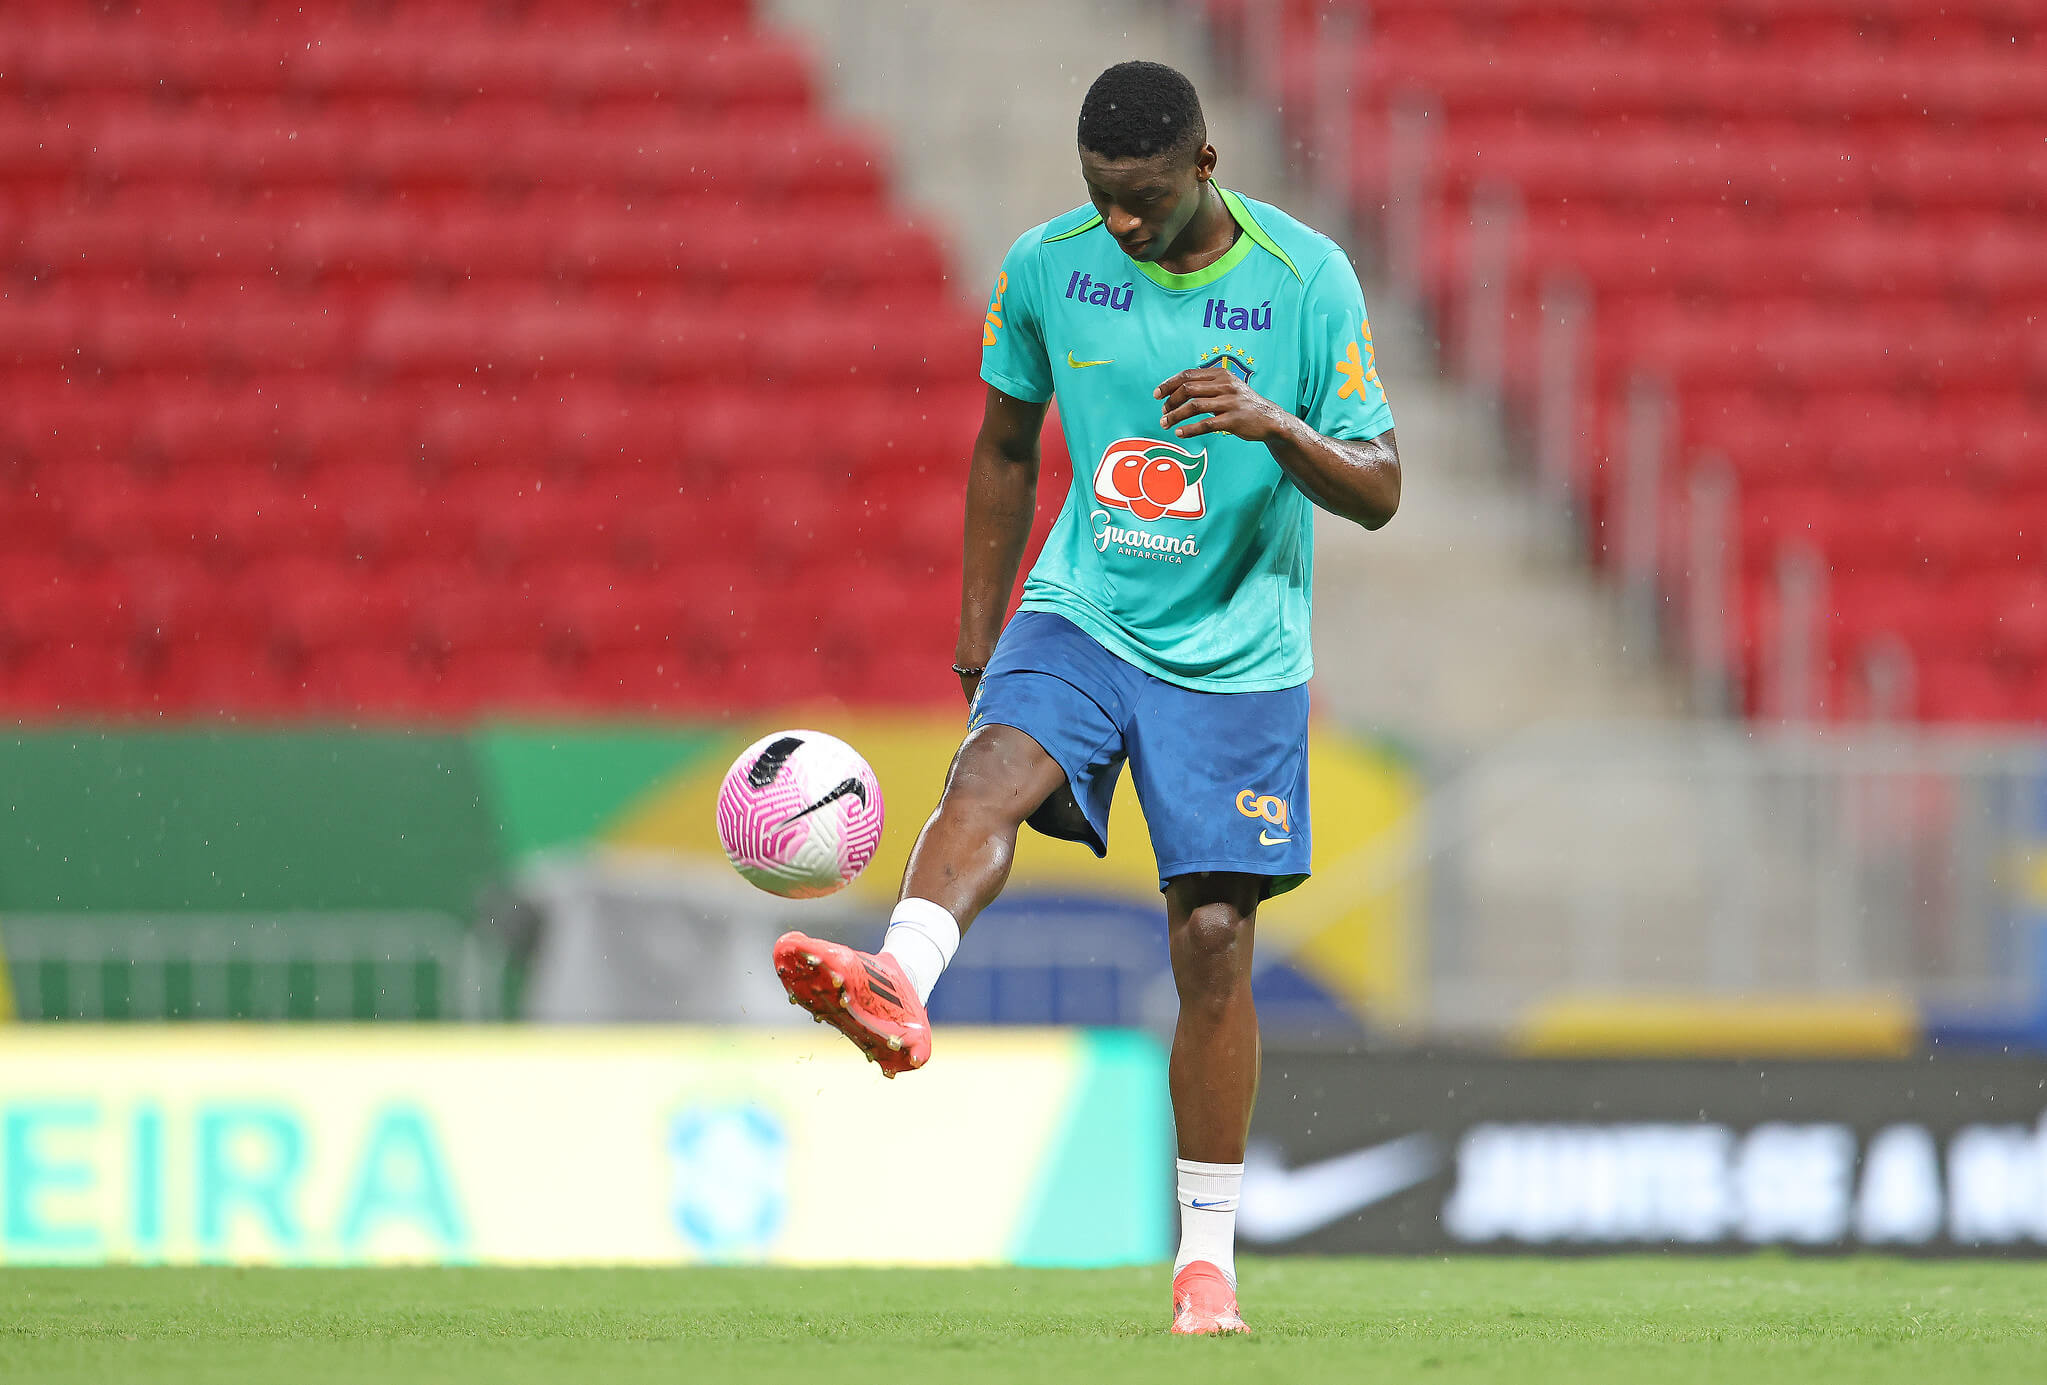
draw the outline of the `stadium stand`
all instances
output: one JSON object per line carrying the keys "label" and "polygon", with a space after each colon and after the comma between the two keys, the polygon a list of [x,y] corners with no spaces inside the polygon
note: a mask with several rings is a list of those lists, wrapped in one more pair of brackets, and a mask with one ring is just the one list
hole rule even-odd
{"label": "stadium stand", "polygon": [[[1217,47],[1276,98],[1297,142],[1330,141],[1319,100],[1333,60],[1351,95],[1346,120],[1358,204],[1373,214],[1398,199],[1395,111],[1426,111],[1420,290],[1455,362],[1466,323],[1479,201],[1507,194],[1516,210],[1504,307],[1504,399],[1524,422],[1539,414],[1546,293],[1575,281],[1591,303],[1573,482],[1593,560],[1610,565],[1630,377],[1652,373],[1674,404],[1675,447],[1661,474],[1662,531],[1684,534],[1690,468],[1725,464],[1735,481],[1735,592],[1726,637],[1739,706],[1767,712],[1766,673],[1777,641],[1779,556],[1810,548],[1824,576],[1814,655],[1829,716],[1867,706],[1866,669],[1879,650],[1909,652],[1904,711],[1943,722],[2047,719],[2047,299],[2047,9],[2026,0],[1448,0],[1189,0],[1214,26]],[[1667,537],[1658,549],[1671,644],[1687,584],[1683,543]],[[1260,43],[1265,16],[1283,20],[1283,43]],[[1324,27],[1332,7],[1356,17],[1343,31]],[[1333,32],[1357,35],[1334,60],[1327,45]]]}
{"label": "stadium stand", "polygon": [[979,411],[975,317],[947,277],[944,245],[894,200],[883,149],[824,110],[802,45],[756,22],[745,0],[650,4],[431,0],[430,4],[100,3],[24,0],[0,22],[0,712],[21,715],[460,717],[480,711],[695,711],[824,698],[891,703],[947,700],[957,594],[959,469]]}

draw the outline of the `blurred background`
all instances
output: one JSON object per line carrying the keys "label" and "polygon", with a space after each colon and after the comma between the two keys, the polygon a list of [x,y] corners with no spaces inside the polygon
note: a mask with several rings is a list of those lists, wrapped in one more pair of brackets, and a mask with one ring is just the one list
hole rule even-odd
{"label": "blurred background", "polygon": [[[1280,203],[1345,243],[1361,268],[1406,467],[1402,514],[1378,534],[1324,520],[1318,533],[1315,881],[1262,912],[1258,995],[1269,1048],[1243,1228],[1254,1244],[1322,1249],[1730,1242],[2047,1248],[2047,87],[2047,3],[1969,0],[568,0],[15,0],[0,15],[0,1009],[0,1179],[10,1191],[0,1259],[845,1259],[857,1244],[814,1222],[864,1103],[887,1100],[1017,1186],[976,1222],[875,1230],[878,1258],[1093,1263],[1166,1254],[1170,1200],[1161,1049],[1176,1013],[1151,858],[1133,794],[1118,802],[1109,860],[1035,838],[933,999],[942,1063],[886,1090],[785,1007],[765,947],[790,925],[872,945],[963,726],[953,657],[965,460],[981,407],[977,326],[999,255],[1021,230],[1083,201],[1071,136],[1081,94],[1104,65],[1138,55],[1181,66],[1203,92],[1224,184]],[[789,724],[844,736],[874,763],[892,810],[880,857],[845,896],[796,906],[747,889],[718,854],[711,797],[740,747]],[[1038,542],[1070,477],[1055,424],[1047,433]],[[541,1178],[575,1210],[550,1221],[519,1196]]]}

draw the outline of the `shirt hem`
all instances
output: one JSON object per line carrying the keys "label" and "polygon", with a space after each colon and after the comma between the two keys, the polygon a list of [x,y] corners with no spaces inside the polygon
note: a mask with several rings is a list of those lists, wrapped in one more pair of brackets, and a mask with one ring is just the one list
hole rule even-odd
{"label": "shirt hem", "polygon": [[1041,394],[1035,393],[1028,384],[984,365],[980,372],[980,378],[986,383],[1027,402],[1046,403],[1053,397],[1053,391],[1048,390]]}
{"label": "shirt hem", "polygon": [[1231,693],[1283,691],[1301,686],[1312,679],[1312,660],[1300,671],[1254,678],[1194,677],[1170,671],[1148,658],[1147,652],[1091,610],[1078,605],[1052,601],[1041,597],[1026,597],[1018,609],[1058,615],[1074,623],[1116,657],[1150,675],[1168,683],[1198,692]]}
{"label": "shirt hem", "polygon": [[1383,425],[1375,428],[1368,425],[1361,425],[1360,430],[1354,433],[1346,431],[1326,432],[1323,436],[1340,441],[1370,441],[1378,438],[1397,427],[1389,409],[1382,409],[1385,421]]}

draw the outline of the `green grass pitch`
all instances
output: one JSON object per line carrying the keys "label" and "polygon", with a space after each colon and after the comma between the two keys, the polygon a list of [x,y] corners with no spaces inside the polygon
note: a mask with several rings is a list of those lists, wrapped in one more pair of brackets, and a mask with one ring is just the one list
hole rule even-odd
{"label": "green grass pitch", "polygon": [[1252,1340],[1178,1340],[1167,1337],[1164,1268],[1104,1271],[666,1270],[0,1270],[0,1379],[14,1385],[47,1382],[536,1382],[871,1381],[1246,1382],[1373,1381],[1602,1382],[2038,1382],[2047,1378],[2047,1264],[1757,1258],[1263,1260],[1241,1266]]}

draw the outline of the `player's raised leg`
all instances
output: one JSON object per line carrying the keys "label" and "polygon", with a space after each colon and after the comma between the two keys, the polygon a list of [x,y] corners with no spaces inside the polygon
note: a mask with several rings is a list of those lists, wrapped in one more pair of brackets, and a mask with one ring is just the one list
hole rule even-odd
{"label": "player's raised leg", "polygon": [[1181,1216],[1181,1243],[1174,1265],[1174,1334],[1204,1335],[1248,1331],[1236,1304],[1233,1244],[1246,1141],[1258,1082],[1260,1048],[1251,977],[1256,908],[1268,885],[1266,877],[1227,872],[1207,872],[1174,878],[1166,889],[1170,953],[1180,1005],[1171,1053],[1170,1085],[1178,1142],[1177,1187]]}
{"label": "player's raised leg", "polygon": [[929,818],[908,860],[901,897],[930,901],[949,912],[963,932],[1007,883],[1020,824],[1066,781],[1066,772],[1031,735],[1008,724],[983,725],[969,736],[953,762],[939,806]]}
{"label": "player's raised leg", "polygon": [[902,892],[880,952],[874,955],[792,931],[774,946],[774,963],[792,1001],[841,1031],[889,1076],[924,1065],[932,1050],[925,1003],[971,921],[999,894],[1009,875],[1017,833],[1025,818],[1065,781],[1065,772],[1027,733],[1007,725],[984,725],[970,735],[954,759],[941,799],[911,853]]}

